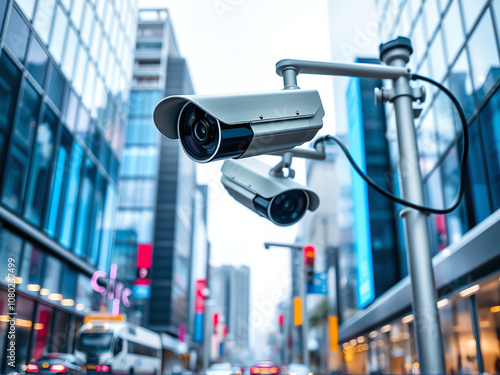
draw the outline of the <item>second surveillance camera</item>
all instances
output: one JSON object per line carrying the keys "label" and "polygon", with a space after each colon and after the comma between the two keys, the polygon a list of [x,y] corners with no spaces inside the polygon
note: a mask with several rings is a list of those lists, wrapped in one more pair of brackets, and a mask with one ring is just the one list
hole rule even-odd
{"label": "second surveillance camera", "polygon": [[294,224],[302,218],[307,210],[314,211],[319,207],[319,198],[316,193],[295,182],[291,177],[275,177],[268,174],[270,166],[254,158],[241,160],[226,160],[223,165],[221,182],[230,195],[245,206],[279,226],[286,226]]}
{"label": "second surveillance camera", "polygon": [[311,140],[322,126],[324,112],[318,92],[314,90],[301,90],[297,89],[268,92],[201,96],[193,95],[169,96],[158,103],[154,111],[154,122],[159,131],[169,139],[179,139],[183,149],[192,160],[201,163],[230,158],[242,158],[291,149]]}

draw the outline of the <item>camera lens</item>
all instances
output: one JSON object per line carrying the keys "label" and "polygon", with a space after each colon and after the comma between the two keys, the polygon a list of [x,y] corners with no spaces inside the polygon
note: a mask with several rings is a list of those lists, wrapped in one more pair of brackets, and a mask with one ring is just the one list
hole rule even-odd
{"label": "camera lens", "polygon": [[179,137],[185,150],[194,160],[203,162],[211,160],[217,152],[220,144],[220,126],[216,119],[215,119],[193,104],[189,102],[183,109],[179,119]]}
{"label": "camera lens", "polygon": [[308,198],[306,193],[301,190],[290,190],[278,195],[272,200],[270,210],[270,219],[278,224],[285,225],[294,223],[300,219],[304,214],[308,205]]}
{"label": "camera lens", "polygon": [[208,139],[209,139],[210,133],[210,128],[208,124],[204,120],[200,120],[194,125],[194,129],[193,131],[194,137],[198,142],[203,143]]}

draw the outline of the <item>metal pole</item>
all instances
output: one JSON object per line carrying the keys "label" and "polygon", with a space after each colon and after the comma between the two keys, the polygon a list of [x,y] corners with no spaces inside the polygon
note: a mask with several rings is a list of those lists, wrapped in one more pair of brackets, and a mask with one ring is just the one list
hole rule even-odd
{"label": "metal pole", "polygon": [[[428,220],[428,215],[414,209],[405,208],[401,214],[405,222],[406,241],[409,269],[413,294],[413,310],[416,334],[418,353],[422,374],[446,374],[439,318],[436,302],[436,295]],[[393,80],[393,94],[392,99],[395,109],[400,161],[400,182],[404,199],[408,200],[417,204],[424,205],[424,195],[422,179],[419,164],[412,103],[414,99],[408,77],[402,76]],[[412,52],[410,41],[406,38],[399,38],[380,46],[382,62],[394,67],[405,67]]]}

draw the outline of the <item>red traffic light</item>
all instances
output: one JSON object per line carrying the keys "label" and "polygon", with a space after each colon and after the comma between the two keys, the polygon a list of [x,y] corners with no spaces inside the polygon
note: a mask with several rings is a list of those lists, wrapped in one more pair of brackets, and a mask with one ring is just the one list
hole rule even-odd
{"label": "red traffic light", "polygon": [[218,313],[214,313],[213,316],[213,325],[214,329],[216,329],[219,323],[219,315]]}
{"label": "red traffic light", "polygon": [[315,251],[315,247],[312,245],[307,245],[303,247],[304,263],[304,264],[308,265],[312,265],[314,263]]}
{"label": "red traffic light", "polygon": [[280,314],[279,317],[278,322],[279,320],[279,326],[282,327],[284,322],[284,318],[283,314]]}

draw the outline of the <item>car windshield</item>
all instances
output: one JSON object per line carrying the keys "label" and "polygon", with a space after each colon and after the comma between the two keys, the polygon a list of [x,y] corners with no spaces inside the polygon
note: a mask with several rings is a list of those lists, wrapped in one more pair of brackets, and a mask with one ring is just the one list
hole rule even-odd
{"label": "car windshield", "polygon": [[110,348],[113,335],[112,333],[84,333],[79,337],[78,348],[79,350],[87,352],[97,352],[108,351]]}
{"label": "car windshield", "polygon": [[45,354],[40,357],[39,357],[37,361],[54,361],[63,362],[66,360],[68,355],[66,354],[52,353],[48,353],[50,354]]}

